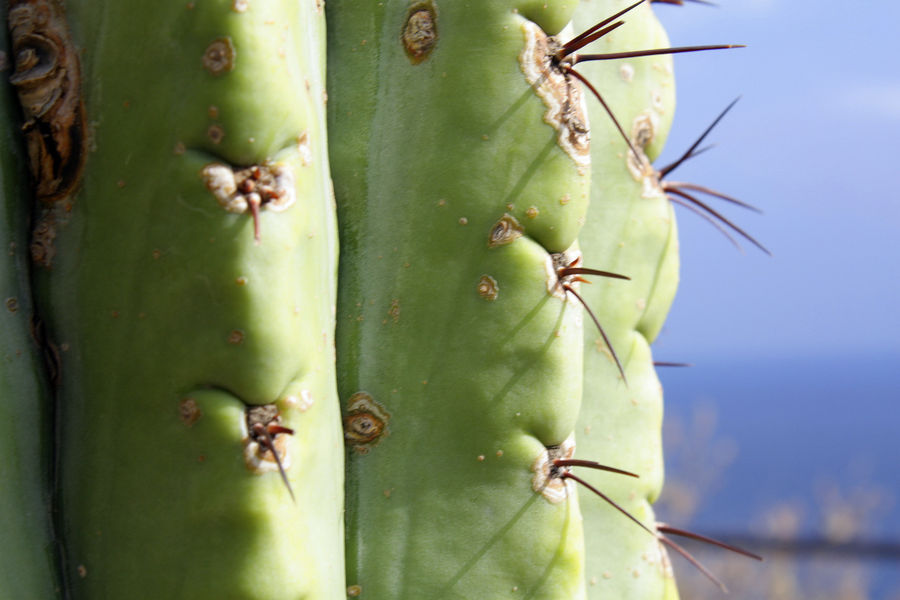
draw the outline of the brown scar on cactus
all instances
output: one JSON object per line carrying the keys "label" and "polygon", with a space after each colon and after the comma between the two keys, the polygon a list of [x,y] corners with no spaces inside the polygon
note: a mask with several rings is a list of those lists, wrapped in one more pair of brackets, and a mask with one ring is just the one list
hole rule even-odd
{"label": "brown scar on cactus", "polygon": [[179,402],[179,415],[182,421],[188,427],[192,427],[202,416],[202,411],[194,398],[186,397]]}
{"label": "brown scar on cactus", "polygon": [[236,213],[251,213],[254,225],[254,239],[258,244],[260,240],[259,213],[261,208],[278,212],[284,211],[295,202],[294,176],[290,168],[285,164],[267,162],[260,165],[254,165],[238,170],[221,163],[212,163],[205,166],[201,173],[207,188],[227,212]]}
{"label": "brown scar on cactus", "polygon": [[665,195],[660,185],[656,172],[653,168],[649,159],[646,154],[645,149],[655,138],[658,119],[652,110],[646,110],[636,116],[632,124],[631,133],[629,137],[631,152],[626,153],[625,160],[627,168],[635,180],[642,183],[643,188],[641,194],[645,198],[652,198],[661,197]]}
{"label": "brown scar on cactus", "polygon": [[743,250],[737,240],[729,233],[728,228],[753,244],[767,254],[772,255],[770,251],[752,236],[718,211],[699,198],[696,194],[703,194],[758,213],[763,211],[752,205],[708,187],[686,182],[665,180],[666,177],[686,161],[706,151],[709,147],[699,147],[705,139],[737,102],[740,98],[736,98],[723,110],[683,154],[672,163],[656,171],[656,178],[661,189],[670,201],[685,208],[711,224],[740,250]]}
{"label": "brown scar on cactus", "polygon": [[437,21],[437,12],[435,6],[430,2],[421,2],[409,7],[401,36],[401,40],[410,62],[414,65],[420,64],[427,59],[437,43],[438,38]]}
{"label": "brown scar on cactus", "polygon": [[219,76],[224,74],[233,70],[235,66],[236,52],[235,48],[231,39],[226,37],[217,39],[210,43],[207,47],[202,57],[202,64],[205,69],[214,76]]}
{"label": "brown scar on cactus", "polygon": [[488,239],[488,247],[494,247],[508,244],[513,242],[524,234],[524,229],[515,217],[506,212],[495,224],[490,231]]}
{"label": "brown scar on cactus", "polygon": [[499,291],[499,287],[497,281],[489,275],[482,275],[477,286],[477,291],[479,295],[486,300],[491,301],[495,300],[497,298]]}
{"label": "brown scar on cactus", "polygon": [[293,501],[296,501],[294,494],[286,474],[286,469],[290,467],[290,454],[288,450],[288,436],[293,435],[293,429],[282,426],[279,410],[274,404],[247,407],[245,416],[248,435],[244,440],[244,456],[246,467],[256,474],[264,473],[276,467]]}
{"label": "brown scar on cactus", "polygon": [[549,58],[555,70],[574,77],[586,86],[601,104],[605,112],[609,115],[620,134],[638,161],[642,160],[640,155],[633,145],[631,140],[615,117],[613,112],[600,93],[584,76],[574,70],[574,66],[580,62],[617,59],[722,49],[744,48],[744,45],[724,44],[661,48],[597,54],[582,54],[577,51],[625,24],[625,20],[615,20],[649,0],[640,0],[615,14],[601,21],[560,46]]}
{"label": "brown scar on cactus", "polygon": [[349,398],[345,416],[343,420],[345,443],[360,454],[367,454],[371,448],[377,445],[385,435],[389,434],[388,425],[390,415],[381,404],[376,401],[368,392],[361,391],[355,393]]}
{"label": "brown scar on cactus", "polygon": [[570,258],[567,253],[555,253],[550,256],[552,266],[551,277],[548,277],[548,290],[552,295],[569,294],[576,298],[588,314],[599,332],[615,363],[623,381],[627,386],[627,380],[623,366],[599,320],[583,298],[574,287],[579,283],[592,283],[581,275],[590,275],[625,280],[630,280],[630,277],[621,274],[578,266],[583,258],[579,253]]}
{"label": "brown scar on cactus", "polygon": [[528,83],[543,102],[547,109],[544,115],[544,121],[559,132],[557,143],[574,161],[580,169],[590,165],[590,132],[585,101],[578,86],[553,59],[563,46],[556,37],[548,36],[535,24],[526,20],[522,25],[526,43],[519,57],[520,66]]}
{"label": "brown scar on cactus", "polygon": [[23,111],[24,121],[22,127],[37,199],[49,204],[66,198],[78,184],[84,166],[86,139],[86,122],[80,87],[81,79],[78,54],[71,39],[60,3],[47,0],[12,0],[8,13],[8,24],[11,36],[14,71],[9,80],[14,87]]}

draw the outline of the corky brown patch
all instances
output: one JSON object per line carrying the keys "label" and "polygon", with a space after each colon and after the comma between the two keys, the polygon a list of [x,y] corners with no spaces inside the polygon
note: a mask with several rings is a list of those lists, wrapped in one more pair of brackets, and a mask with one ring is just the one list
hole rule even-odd
{"label": "corky brown patch", "polygon": [[204,52],[202,59],[202,65],[208,72],[215,76],[219,76],[224,74],[233,70],[235,66],[236,52],[234,45],[230,38],[218,38],[210,43]]}
{"label": "corky brown patch", "polygon": [[372,447],[377,445],[388,432],[387,426],[391,415],[367,392],[361,391],[353,394],[348,400],[346,412],[343,422],[345,443],[360,454],[367,454]]}
{"label": "corky brown patch", "polygon": [[658,125],[658,118],[653,111],[646,110],[636,116],[632,124],[630,135],[631,145],[635,152],[627,152],[625,158],[627,168],[634,180],[642,183],[642,198],[661,198],[665,195],[661,187],[657,174],[645,152],[646,148],[655,138]]}
{"label": "corky brown patch", "polygon": [[499,292],[499,287],[497,281],[489,275],[486,274],[481,276],[477,286],[478,295],[488,301],[495,301]]}
{"label": "corky brown patch", "polygon": [[516,218],[509,213],[505,213],[494,225],[490,231],[488,239],[488,247],[494,247],[509,244],[513,242],[524,234],[524,229]]}
{"label": "corky brown patch", "polygon": [[201,418],[203,413],[195,399],[190,397],[186,397],[181,399],[178,406],[179,416],[183,423],[188,427],[192,426]]}
{"label": "corky brown patch", "polygon": [[578,167],[582,168],[590,165],[590,133],[585,100],[578,84],[573,77],[563,72],[554,58],[563,46],[555,37],[547,36],[536,24],[526,20],[522,25],[525,38],[525,45],[519,58],[520,66],[529,84],[547,107],[543,120],[558,131],[558,144],[575,162]]}
{"label": "corky brown patch", "polygon": [[46,0],[15,0],[10,3],[8,22],[11,36],[14,72],[10,77],[23,111],[24,122],[22,127],[37,199],[47,203],[52,203],[67,197],[79,182],[85,158],[85,117],[80,87],[81,83],[79,60],[68,30],[64,13],[59,3]]}
{"label": "corky brown patch", "polygon": [[408,9],[406,19],[401,36],[401,40],[407,55],[412,64],[418,64],[426,60],[436,45],[438,40],[437,21],[437,11],[431,2],[416,3]]}

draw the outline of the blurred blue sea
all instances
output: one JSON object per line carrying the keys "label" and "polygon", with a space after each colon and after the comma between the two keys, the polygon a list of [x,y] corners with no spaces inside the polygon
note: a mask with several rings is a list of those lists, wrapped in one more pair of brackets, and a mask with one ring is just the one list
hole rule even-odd
{"label": "blurred blue sea", "polygon": [[[694,367],[660,369],[666,399],[666,421],[676,425],[666,430],[667,484],[676,489],[699,478],[698,497],[690,512],[690,527],[696,531],[733,533],[757,536],[816,537],[839,541],[873,541],[900,544],[900,352],[894,354],[850,357],[735,360],[697,360]],[[866,559],[871,579],[870,598],[895,598],[900,591],[900,561],[896,556],[891,559]],[[661,518],[676,509],[663,492]]]}
{"label": "blurred blue sea", "polygon": [[[806,0],[719,0],[714,7],[693,3],[654,6],[675,45],[706,43],[747,43],[743,50],[679,55],[675,60],[679,99],[672,131],[658,166],[674,160],[733,97],[743,99],[706,140],[717,148],[684,165],[677,177],[730,193],[765,210],[765,216],[716,205],[773,252],[772,258],[750,247],[741,256],[704,220],[677,209],[681,244],[681,286],[665,330],[654,345],[655,359],[694,362],[695,367],[659,369],[666,397],[666,485],[659,503],[660,517],[698,531],[848,541],[900,543],[900,280],[895,276],[900,253],[900,193],[890,173],[896,172],[896,140],[900,134],[900,36],[896,35],[900,3],[881,0],[847,3]],[[835,554],[796,560],[791,569],[806,572],[793,587],[756,585],[779,570],[776,555],[742,579],[726,572],[733,599],[900,600],[900,558],[864,558]],[[706,581],[684,598],[723,598]],[[853,563],[864,564],[867,576],[854,583]],[[828,579],[837,570],[847,575]]]}

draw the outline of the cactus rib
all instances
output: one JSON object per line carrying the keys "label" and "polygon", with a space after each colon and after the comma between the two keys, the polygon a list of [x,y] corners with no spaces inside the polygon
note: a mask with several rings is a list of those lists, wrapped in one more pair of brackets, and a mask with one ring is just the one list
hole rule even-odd
{"label": "cactus rib", "polygon": [[64,345],[59,391],[62,536],[67,556],[66,583],[71,598],[155,598],[328,599],[343,596],[342,497],[342,444],[334,372],[333,334],[337,247],[325,132],[323,15],[313,2],[259,2],[247,11],[231,0],[174,4],[76,1],[66,3],[72,42],[81,61],[83,105],[91,133],[80,184],[62,201],[38,209],[53,226],[53,261],[36,275],[36,296],[51,339]]}

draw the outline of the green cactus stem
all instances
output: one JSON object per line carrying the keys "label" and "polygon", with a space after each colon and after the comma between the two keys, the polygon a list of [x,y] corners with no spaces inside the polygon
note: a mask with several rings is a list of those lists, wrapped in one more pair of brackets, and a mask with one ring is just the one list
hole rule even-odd
{"label": "green cactus stem", "polygon": [[553,34],[569,19],[574,3],[547,3],[535,12],[533,3],[360,3],[328,2],[330,147],[342,235],[338,341],[339,379],[348,445],[347,496],[348,591],[361,598],[583,598],[583,535],[573,483],[562,480],[551,460],[571,456],[573,430],[581,394],[581,307],[558,280],[557,269],[577,258],[576,237],[586,210],[589,172],[586,123],[578,85],[552,66]]}
{"label": "green cactus stem", "polygon": [[[605,106],[595,98],[588,99],[592,129],[591,148],[593,173],[590,209],[580,239],[585,265],[605,268],[631,277],[629,283],[603,280],[582,288],[581,293],[608,333],[608,343],[595,330],[586,330],[584,338],[584,396],[576,432],[579,457],[601,461],[639,474],[639,479],[592,471],[580,475],[643,525],[639,527],[609,502],[582,495],[586,548],[586,585],[588,598],[653,598],[678,597],[666,551],[654,535],[655,520],[651,504],[661,490],[663,473],[661,439],[662,397],[648,345],[660,328],[677,285],[677,239],[671,206],[652,176],[647,155],[659,153],[668,131],[675,106],[671,56],[660,55],[578,64],[577,70],[601,96]],[[667,38],[647,2],[619,17],[625,24],[616,25],[579,52],[612,53],[669,47]],[[576,31],[586,30],[633,4],[633,2],[582,2],[575,16]],[[621,374],[609,346],[616,352],[625,372]]]}
{"label": "green cactus stem", "polygon": [[65,575],[73,598],[223,598],[258,599],[336,598],[343,596],[342,499],[343,444],[334,381],[333,334],[337,247],[324,124],[324,13],[318,3],[214,1],[193,3],[69,1],[65,17],[54,3],[17,1],[20,45],[51,39],[35,53],[46,60],[78,56],[82,65],[60,60],[52,78],[43,77],[42,64],[16,63],[19,98],[58,95],[67,101],[59,110],[34,115],[32,128],[52,127],[82,106],[87,135],[80,141],[76,133],[49,141],[54,153],[31,152],[32,160],[56,157],[73,168],[39,164],[34,173],[76,173],[55,195],[40,196],[35,239],[39,304],[52,340],[61,348],[60,411],[61,532],[66,550]]}
{"label": "green cactus stem", "polygon": [[[680,188],[666,185],[660,178],[675,166],[658,171],[650,165],[664,144],[674,111],[674,87],[671,58],[661,51],[669,46],[667,38],[648,3],[605,2],[602,7],[585,3],[576,14],[575,22],[587,27],[620,9],[625,21],[609,26],[594,43],[591,56],[620,57],[608,63],[578,65],[579,70],[601,98],[592,107],[592,154],[593,166],[592,205],[581,239],[586,262],[602,261],[605,266],[632,277],[629,287],[593,286],[583,291],[586,302],[609,329],[608,337],[585,336],[585,395],[578,428],[581,456],[601,460],[640,474],[640,479],[617,478],[600,472],[586,477],[613,500],[607,503],[582,503],[587,544],[588,597],[677,598],[677,592],[665,546],[684,556],[724,589],[720,582],[669,536],[688,535],[758,559],[745,551],[674,528],[657,526],[651,505],[660,493],[663,477],[661,433],[662,393],[649,346],[658,334],[675,294],[678,278],[678,243],[671,198],[684,193]],[[607,350],[610,344],[621,353],[625,372]],[[680,48],[674,50],[715,49],[733,47],[717,45]],[[639,525],[621,517],[624,510]],[[684,156],[691,156],[705,135]],[[619,378],[627,374],[628,386]]]}
{"label": "green cactus stem", "polygon": [[[0,219],[0,366],[0,488],[0,535],[6,542],[0,557],[0,593],[5,598],[25,598],[41,600],[61,597],[56,568],[56,552],[52,536],[50,504],[51,485],[50,476],[51,453],[50,438],[51,397],[40,349],[35,341],[43,328],[33,320],[32,301],[29,278],[28,213],[32,194],[27,184],[26,163],[16,129],[5,126],[0,133],[0,198],[2,212]],[[18,120],[18,107],[13,90],[6,82],[8,62],[0,71],[5,76],[0,91],[0,122],[9,124]],[[7,27],[0,28],[0,50],[8,47]]]}

